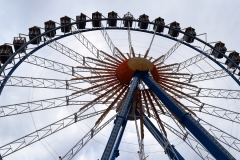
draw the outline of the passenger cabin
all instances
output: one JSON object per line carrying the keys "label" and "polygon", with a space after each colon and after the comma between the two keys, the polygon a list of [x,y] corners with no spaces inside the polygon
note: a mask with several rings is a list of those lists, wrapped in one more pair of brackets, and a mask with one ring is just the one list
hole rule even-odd
{"label": "passenger cabin", "polygon": [[132,27],[133,19],[133,17],[131,13],[129,11],[128,13],[124,15],[123,19],[125,19],[123,21],[124,27]]}
{"label": "passenger cabin", "polygon": [[191,27],[189,27],[185,29],[185,33],[189,34],[190,35],[195,36],[193,37],[186,35],[184,35],[183,40],[187,42],[188,43],[193,43],[194,42],[194,38],[196,35],[195,29]]}
{"label": "passenger cabin", "polygon": [[82,13],[81,12],[80,16],[76,16],[76,21],[79,23],[76,24],[78,29],[85,29],[86,27],[86,20],[85,22],[86,18],[86,15]]}
{"label": "passenger cabin", "polygon": [[[240,61],[239,53],[234,51],[235,52],[230,53],[228,57],[238,65],[239,65]],[[233,64],[232,62],[227,59],[225,63],[229,68],[236,68]]]}
{"label": "passenger cabin", "polygon": [[[56,28],[56,23],[53,21],[50,20],[44,23],[45,32],[46,32],[55,28]],[[47,37],[51,38],[55,36],[56,34],[56,30],[54,31],[52,31],[46,34]]]}
{"label": "passenger cabin", "polygon": [[[26,38],[24,37],[14,37],[13,42],[14,47],[15,51],[15,52],[20,48],[26,43]],[[26,52],[26,47],[25,47],[19,51],[19,53]]]}
{"label": "passenger cabin", "polygon": [[[29,39],[31,40],[36,37],[40,35],[41,35],[41,31],[39,27],[33,26],[35,27],[29,28]],[[32,42],[30,43],[33,44],[39,44],[41,41],[41,37],[38,38]]]}
{"label": "passenger cabin", "polygon": [[0,48],[0,61],[2,64],[6,63],[6,62],[10,57],[13,53],[13,50],[11,46],[4,44],[5,45],[1,45]]}
{"label": "passenger cabin", "polygon": [[[161,18],[161,17],[157,17],[159,18],[156,18],[154,22],[155,22],[153,29],[154,31],[156,28],[156,32],[159,32],[160,33],[164,31],[164,26],[165,24],[164,19]],[[163,26],[157,26],[158,24],[161,25]]]}
{"label": "passenger cabin", "polygon": [[[179,31],[181,28],[179,23],[175,21],[175,22],[170,23],[170,28],[168,32],[168,34],[172,36],[173,37],[178,37],[179,33],[178,29]],[[174,29],[176,30],[173,30]]]}
{"label": "passenger cabin", "polygon": [[65,16],[61,18],[60,19],[61,26],[67,25],[69,26],[61,27],[61,32],[66,33],[70,32],[71,28],[71,25],[68,25],[68,24],[72,23],[71,22],[71,18],[66,16]]}
{"label": "passenger cabin", "polygon": [[221,54],[214,50],[213,50],[211,54],[216,58],[220,59],[223,58],[223,55],[221,55],[226,53],[227,49],[225,46],[225,44],[221,42],[219,42],[215,44],[214,48],[220,51],[222,54]]}
{"label": "passenger cabin", "polygon": [[117,18],[118,14],[116,12],[112,11],[113,12],[109,12],[108,15],[109,20],[107,20],[107,24],[112,27],[116,27],[117,25]]}
{"label": "passenger cabin", "polygon": [[147,29],[148,27],[149,20],[149,16],[144,14],[142,15],[140,15],[139,18],[140,22],[138,24],[139,28],[142,29]]}
{"label": "passenger cabin", "polygon": [[92,25],[94,27],[101,27],[101,23],[102,15],[100,12],[96,12],[92,13],[92,20],[93,18]]}

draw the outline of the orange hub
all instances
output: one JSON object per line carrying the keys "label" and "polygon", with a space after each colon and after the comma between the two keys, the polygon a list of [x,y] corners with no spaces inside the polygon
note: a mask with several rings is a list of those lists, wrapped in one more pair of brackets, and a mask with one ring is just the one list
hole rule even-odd
{"label": "orange hub", "polygon": [[153,64],[148,60],[144,58],[136,57],[129,59],[122,62],[117,69],[117,77],[121,83],[123,83],[129,85],[132,78],[136,70],[141,71],[146,71],[150,70],[152,75],[154,79],[154,80],[158,82],[159,78],[158,72],[156,66]]}

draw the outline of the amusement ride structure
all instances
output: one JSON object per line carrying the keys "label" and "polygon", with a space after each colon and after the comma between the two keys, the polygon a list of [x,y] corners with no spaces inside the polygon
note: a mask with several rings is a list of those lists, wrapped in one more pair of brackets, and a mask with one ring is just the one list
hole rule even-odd
{"label": "amusement ride structure", "polygon": [[[60,18],[60,23],[50,20],[44,23],[44,28],[35,26],[30,28],[28,34],[14,37],[12,44],[7,43],[0,46],[0,56],[1,66],[0,70],[1,80],[0,92],[2,95],[8,86],[21,87],[29,87],[51,89],[61,89],[71,91],[71,95],[6,105],[0,104],[0,114],[1,118],[72,105],[80,106],[78,111],[64,118],[4,145],[0,146],[1,159],[51,135],[73,124],[95,116],[100,115],[92,129],[64,154],[59,156],[60,160],[71,159],[98,133],[114,119],[114,125],[101,158],[103,160],[115,159],[120,156],[119,148],[128,120],[135,121],[139,148],[139,160],[147,160],[144,150],[144,130],[148,130],[163,149],[169,159],[178,160],[184,160],[183,156],[169,140],[168,136],[169,132],[179,138],[193,150],[200,159],[237,159],[229,150],[240,153],[240,140],[235,136],[227,131],[216,126],[199,116],[199,113],[213,117],[222,122],[240,123],[239,112],[220,105],[214,101],[210,104],[202,101],[200,97],[230,99],[240,99],[240,90],[204,88],[197,85],[199,81],[207,81],[225,77],[230,77],[239,85],[240,66],[239,68],[240,56],[236,51],[228,51],[223,42],[210,43],[197,37],[206,35],[197,35],[194,28],[190,27],[181,30],[180,24],[175,21],[166,26],[163,18],[157,18],[151,22],[148,16],[144,14],[137,19],[130,13],[125,14],[121,19],[116,12],[109,12],[107,18],[98,12],[94,12],[91,18],[83,14],[76,16],[76,21],[66,16]],[[25,63],[41,67],[54,72],[58,72],[64,75],[71,75],[70,79],[62,79],[16,76],[14,74],[18,67]],[[80,65],[73,66],[38,56],[33,54],[47,45]],[[165,54],[160,54],[155,57],[151,57],[151,50],[155,37],[162,37],[176,42]],[[132,32],[152,35],[148,48],[139,54],[135,52],[131,37]],[[127,32],[129,49],[128,53],[124,53],[121,48],[115,46],[107,32],[116,30]],[[111,53],[100,50],[85,37],[84,32],[100,31],[110,49]],[[85,56],[62,44],[59,40],[72,35],[88,49],[92,56]],[[180,63],[166,63],[166,61],[182,44],[199,54],[189,56]],[[219,68],[211,71],[199,73],[193,73],[188,70],[189,66],[197,65],[200,61],[205,61]],[[99,104],[105,107],[100,110],[89,113],[86,112]],[[86,95],[96,96],[90,101],[77,99]],[[116,115],[107,120],[105,118],[111,110],[116,110]],[[165,122],[164,117],[171,119],[175,126]],[[90,86],[77,86],[84,83]],[[29,48],[30,45],[35,47]]]}

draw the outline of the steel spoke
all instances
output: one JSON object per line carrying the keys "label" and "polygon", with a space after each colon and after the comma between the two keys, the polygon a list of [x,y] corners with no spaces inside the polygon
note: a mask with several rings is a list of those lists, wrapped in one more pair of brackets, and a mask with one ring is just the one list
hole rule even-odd
{"label": "steel spoke", "polygon": [[202,81],[216,79],[216,78],[220,78],[229,76],[229,75],[225,70],[221,69],[220,70],[216,70],[208,72],[201,73],[197,74],[193,74],[189,76],[188,76],[187,80],[183,81],[189,83],[190,83]]}
{"label": "steel spoke", "polygon": [[240,99],[240,90],[233,90],[223,89],[219,89],[203,88],[195,88],[195,92],[188,94],[194,97],[201,97],[218,98],[235,99]]}
{"label": "steel spoke", "polygon": [[[77,34],[73,34],[89,51],[98,59],[101,60],[103,60],[105,56],[103,55],[105,54],[101,54],[99,50],[88,40],[85,36],[78,32]],[[74,26],[72,24],[71,29],[72,32],[76,32],[79,30]]]}
{"label": "steel spoke", "polygon": [[240,123],[240,113],[233,111],[229,110],[219,107],[204,103],[197,101],[195,101],[187,97],[184,97],[184,99],[189,100],[187,101],[191,102],[197,106],[186,106],[189,108],[193,111],[198,112],[199,112],[213,116],[230,121],[237,123]]}
{"label": "steel spoke", "polygon": [[[216,127],[209,123],[205,121],[204,120],[197,117],[198,121],[208,132],[209,133],[211,133],[211,135],[214,139],[219,141],[223,143],[237,151],[240,152],[240,140],[233,136]],[[167,114],[165,114],[166,116],[171,117],[171,115]],[[160,109],[159,111],[158,109],[158,113],[161,113]],[[231,140],[231,142],[228,141]],[[208,128],[205,128],[206,127]]]}
{"label": "steel spoke", "polygon": [[80,140],[79,141],[76,145],[74,145],[72,149],[71,149],[63,156],[61,160],[68,159],[66,160],[71,160],[87,143],[98,133],[107,125],[117,116],[115,115],[103,124],[100,126],[99,127],[100,123],[96,124],[84,137]]}
{"label": "steel spoke", "polygon": [[92,91],[87,91],[81,92],[77,94],[73,95],[58,97],[49,99],[45,99],[36,101],[32,101],[23,103],[0,106],[0,117],[10,116],[20,114],[38,111],[60,107],[71,105],[84,105],[89,102],[87,101],[76,101],[72,100],[83,95],[90,94],[91,94],[96,90],[90,90]]}
{"label": "steel spoke", "polygon": [[[214,160],[214,159],[210,153],[201,145],[202,144],[197,141],[199,140],[196,140],[194,136],[190,135],[192,134],[186,131],[185,133],[184,133],[177,130],[171,126],[169,125],[165,122],[163,122],[164,127],[168,129],[171,132],[177,136],[181,139],[198,154],[201,158],[205,160],[205,159],[208,160]],[[181,128],[184,130],[186,129]],[[179,126],[180,128],[180,125]]]}
{"label": "steel spoke", "polygon": [[[193,149],[194,152],[200,156],[200,158],[208,160],[214,160],[214,158],[212,156],[202,145],[191,133],[187,131],[179,124],[176,125],[180,128],[180,131],[176,129],[167,123],[163,121],[162,122],[163,124],[165,128],[166,128],[171,132],[184,141],[189,147]],[[170,118],[174,119],[169,113],[165,116],[171,117]],[[157,121],[156,117],[153,115],[151,116]],[[162,114],[161,111],[158,111],[159,114]],[[161,103],[161,105],[162,105],[164,106],[165,105]],[[185,133],[183,132],[184,130],[185,132]],[[177,121],[176,123],[178,123]]]}
{"label": "steel spoke", "polygon": [[41,88],[58,89],[63,89],[75,91],[80,90],[80,88],[72,85],[74,84],[81,83],[85,82],[81,80],[75,81],[67,80],[53,79],[37,78],[29,77],[25,77],[11,76],[10,78],[9,76],[7,83],[4,85],[7,86],[26,87]]}
{"label": "steel spoke", "polygon": [[[41,67],[52,70],[58,72],[73,76],[75,76],[74,69],[74,67],[64,64],[58,62],[43,58],[33,55],[32,55],[28,57],[24,62],[39,66],[40,67]],[[79,76],[81,75],[76,75]]]}
{"label": "steel spoke", "polygon": [[218,140],[235,150],[239,152],[240,152],[240,140],[233,136],[216,127],[211,124],[207,122],[202,119],[198,118],[199,119],[199,123],[203,126],[208,127],[208,130],[207,130],[213,137],[214,138]]}
{"label": "steel spoke", "polygon": [[45,138],[77,122],[100,114],[104,112],[106,110],[100,110],[102,111],[97,111],[93,113],[88,114],[81,116],[80,115],[84,112],[80,111],[79,111],[58,121],[53,123],[27,135],[11,142],[7,144],[0,147],[0,149],[2,153],[2,157],[5,157],[17,151]]}
{"label": "steel spoke", "polygon": [[181,45],[183,41],[183,37],[180,39],[179,39],[177,43],[172,47],[170,49],[167,53],[162,56],[161,57],[160,59],[159,57],[157,61],[154,61],[154,63],[159,64],[160,63],[161,64],[165,62],[165,60],[167,60],[172,54],[173,53],[177,50],[177,48]]}
{"label": "steel spoke", "polygon": [[[71,49],[60,43],[56,41],[52,41],[51,43],[48,43],[48,47],[49,46],[54,49],[68,57],[77,62],[79,63],[83,62],[82,63],[84,66],[86,62],[85,61],[85,57],[82,55]],[[45,36],[46,39],[49,40],[50,40],[49,38]]]}
{"label": "steel spoke", "polygon": [[103,29],[100,30],[104,38],[110,49],[114,56],[116,54],[120,56],[121,56],[121,55],[116,48],[112,41],[105,28],[103,24],[101,22],[101,28]]}
{"label": "steel spoke", "polygon": [[[180,72],[179,71],[184,69],[202,60],[206,58],[206,57],[205,55],[200,53],[200,54],[197,55],[184,61],[184,62],[179,63],[179,65],[172,71],[176,72]],[[210,51],[205,52],[207,53]]]}

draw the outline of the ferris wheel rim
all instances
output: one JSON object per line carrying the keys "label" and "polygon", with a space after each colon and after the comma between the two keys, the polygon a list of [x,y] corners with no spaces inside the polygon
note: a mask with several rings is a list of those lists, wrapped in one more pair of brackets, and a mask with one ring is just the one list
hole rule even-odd
{"label": "ferris wheel rim", "polygon": [[[12,55],[0,69],[0,74],[2,73],[5,68],[9,63],[16,55],[20,51],[26,47],[32,42],[37,39],[41,37],[46,35],[46,34],[60,29],[66,27],[70,26],[70,27],[75,24],[77,24],[81,22],[88,22],[99,21],[95,19],[90,19],[88,20],[83,20],[79,22],[73,22],[66,25],[62,25],[47,31],[37,36],[31,40],[27,41],[25,44],[12,54]],[[240,66],[238,65],[227,56],[218,50],[213,47],[213,46],[197,37],[190,34],[186,33],[181,30],[178,30],[174,28],[169,27],[168,25],[164,25],[152,22],[149,21],[148,24],[152,25],[156,25],[162,27],[173,30],[188,36],[204,44],[209,47],[213,50],[217,52],[228,60],[232,63],[233,63],[234,67],[238,68],[240,71]],[[92,31],[97,30],[99,30],[103,27],[93,27],[95,28],[90,28],[90,30],[82,29],[78,29],[78,32],[75,33]],[[116,19],[110,18],[102,18],[101,21],[114,20],[121,21],[121,22],[126,19],[120,18],[114,18]],[[134,22],[146,22],[146,21],[135,19],[130,20]],[[138,29],[140,28],[136,29],[136,31],[148,32],[147,31],[146,29]],[[105,27],[103,28],[116,29],[120,29],[117,27]],[[131,27],[130,26],[130,30],[135,30]],[[67,34],[72,34],[72,32],[71,32]],[[126,27],[121,27],[124,28],[128,28]]]}
{"label": "ferris wheel rim", "polygon": [[[8,73],[3,79],[1,83],[0,90],[0,94],[1,94],[3,90],[5,85],[14,72],[26,58],[33,54],[40,49],[51,43],[55,41],[75,34],[87,32],[96,31],[103,29],[99,27],[100,28],[90,28],[82,30],[79,30],[62,35],[59,36],[49,40],[49,41],[43,43],[32,50],[19,60],[11,69]],[[240,80],[235,77],[233,73],[224,66],[216,60],[209,55],[205,53],[206,52],[200,50],[196,47],[179,39],[166,35],[167,34],[156,33],[157,36],[160,36],[169,39],[173,41],[179,42],[192,49],[202,54],[220,67],[226,72],[227,72],[230,77],[240,86]],[[57,27],[51,30],[44,32],[40,35],[27,42],[20,48],[15,52],[13,54],[7,61],[0,69],[0,74],[1,74],[9,63],[7,62],[13,60],[15,56],[19,53],[19,51],[27,46],[33,41],[38,38],[43,36],[50,32],[55,31],[64,27],[74,25],[72,24],[77,24],[77,22],[73,22],[73,23],[66,25]],[[234,64],[236,63],[229,58],[229,57],[224,54],[223,54],[208,43],[198,38],[188,34],[180,30],[179,32],[180,32],[185,35],[192,36],[190,37],[194,38],[204,44],[207,45],[211,46],[211,48],[224,56],[227,60],[232,61],[233,65]],[[130,28],[131,31],[142,32],[150,34],[155,34],[153,33],[155,32],[142,29]],[[126,30],[129,28],[123,27],[104,27],[104,29],[109,30]],[[88,20],[85,22],[91,22],[95,20],[93,20]],[[138,22],[142,22],[143,21],[137,20],[134,21]],[[240,66],[236,64],[239,70],[240,70]],[[165,25],[164,27],[167,28],[171,28]],[[154,25],[155,23],[150,22]],[[105,19],[108,20],[110,19]],[[122,20],[124,19],[119,19]]]}

